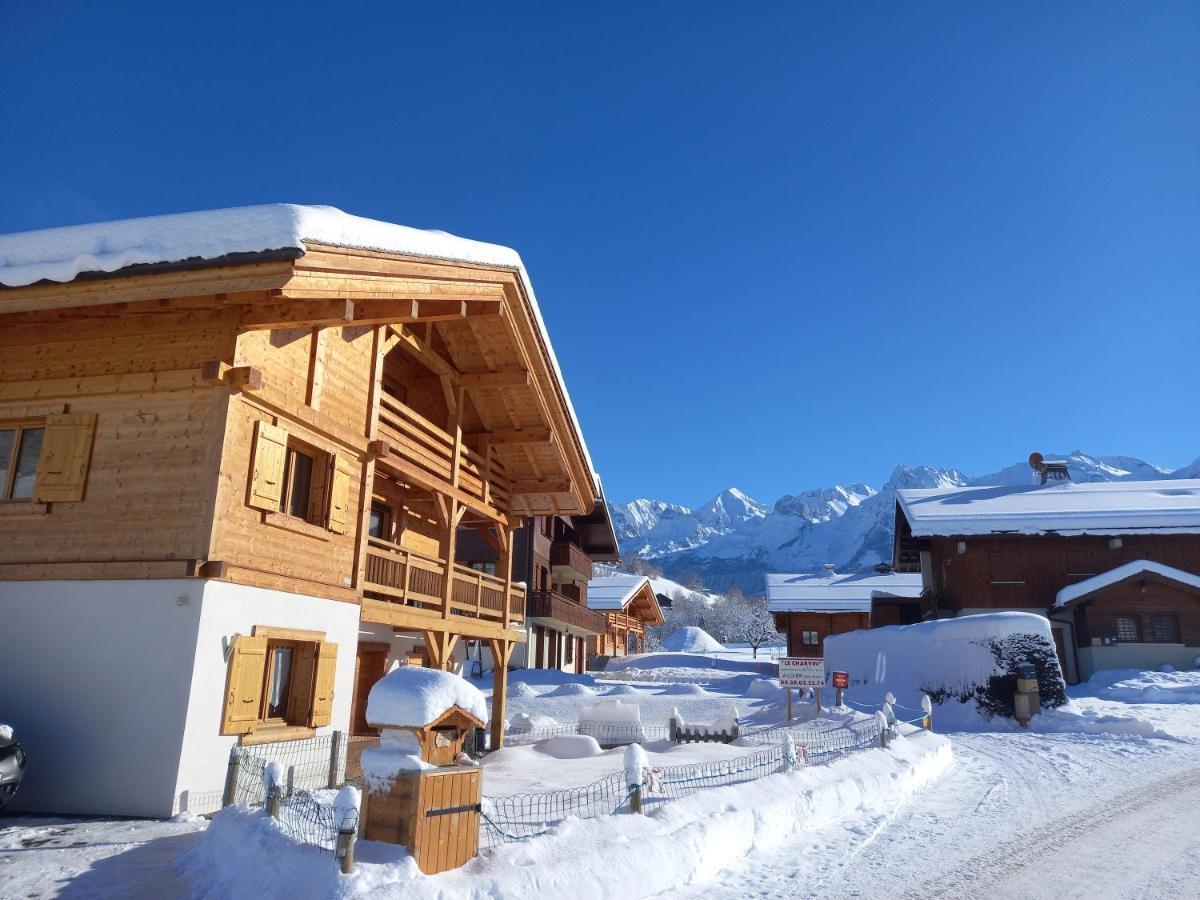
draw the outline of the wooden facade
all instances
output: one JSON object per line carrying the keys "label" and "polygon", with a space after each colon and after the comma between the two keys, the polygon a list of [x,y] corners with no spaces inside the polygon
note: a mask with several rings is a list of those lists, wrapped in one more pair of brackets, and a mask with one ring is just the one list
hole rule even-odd
{"label": "wooden facade", "polygon": [[628,597],[620,609],[603,609],[605,625],[604,632],[595,639],[594,651],[597,656],[613,657],[645,652],[646,627],[653,625],[661,625],[665,620],[657,599],[648,580],[644,580],[633,594]]}
{"label": "wooden facade", "polygon": [[[208,578],[357,604],[363,620],[423,636],[430,665],[447,667],[460,636],[485,641],[504,662],[524,635],[526,592],[511,581],[513,534],[526,516],[590,513],[598,500],[594,477],[535,311],[516,270],[309,243],[298,253],[250,255],[236,265],[138,267],[130,273],[0,290],[0,434],[43,430],[37,488],[28,497],[10,489],[0,500],[0,580]],[[483,536],[504,562],[493,576],[459,563],[455,547],[463,528]],[[503,721],[505,678],[497,674],[494,725]]]}
{"label": "wooden facade", "polygon": [[777,630],[785,635],[788,657],[823,658],[823,642],[826,637],[873,626],[872,614],[863,612],[787,612],[774,614]]}

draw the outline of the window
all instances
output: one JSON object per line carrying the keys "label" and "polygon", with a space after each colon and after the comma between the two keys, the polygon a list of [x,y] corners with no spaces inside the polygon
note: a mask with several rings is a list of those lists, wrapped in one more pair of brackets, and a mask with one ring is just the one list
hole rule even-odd
{"label": "window", "polygon": [[0,428],[0,500],[29,500],[33,498],[39,461],[45,432],[44,426],[39,419],[38,423],[12,425]]}
{"label": "window", "polygon": [[337,645],[325,642],[323,633],[256,627],[254,636],[237,635],[233,640],[221,734],[248,734],[259,731],[278,736],[279,729],[290,727],[310,728],[331,724],[333,692]]}
{"label": "window", "polygon": [[286,429],[260,420],[256,425],[254,452],[247,504],[270,514],[282,514],[342,534],[347,532],[350,522],[350,488],[353,471],[349,462],[289,435]]}
{"label": "window", "polygon": [[990,579],[993,584],[1021,584],[1025,581],[1020,553],[1007,551],[989,553]]}
{"label": "window", "polygon": [[820,643],[820,639],[819,632],[815,630],[802,630],[802,644],[806,646],[818,646]]}
{"label": "window", "polygon": [[1178,615],[1169,615],[1161,614],[1151,616],[1151,630],[1154,642],[1180,643],[1180,629]]}
{"label": "window", "polygon": [[368,533],[372,537],[390,540],[392,532],[392,515],[390,507],[383,503],[377,501],[372,503],[370,512],[369,529]]}
{"label": "window", "polygon": [[471,562],[469,565],[472,570],[479,571],[491,575],[495,575],[495,562]]}
{"label": "window", "polygon": [[313,475],[315,460],[314,455],[294,446],[289,446],[286,451],[283,487],[280,501],[279,510],[289,515],[309,521],[317,521],[320,517],[319,510],[314,516]]}
{"label": "window", "polygon": [[1134,616],[1116,616],[1116,626],[1117,638],[1119,642],[1140,642],[1140,625],[1138,617]]}
{"label": "window", "polygon": [[66,413],[0,423],[0,501],[68,502],[83,501],[97,416],[91,413]]}

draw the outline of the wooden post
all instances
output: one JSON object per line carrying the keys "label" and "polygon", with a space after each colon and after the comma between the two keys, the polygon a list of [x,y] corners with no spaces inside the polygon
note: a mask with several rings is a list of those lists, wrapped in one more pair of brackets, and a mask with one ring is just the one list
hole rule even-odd
{"label": "wooden post", "polygon": [[339,782],[338,776],[339,772],[340,753],[344,742],[344,733],[338,729],[332,732],[328,785],[329,788],[334,788],[338,786]]}
{"label": "wooden post", "polygon": [[787,697],[786,721],[791,722],[793,713],[792,708],[792,687],[786,687],[785,689]]}
{"label": "wooden post", "polygon": [[229,806],[235,802],[237,781],[239,776],[240,766],[240,758],[239,749],[236,745],[231,747],[223,796],[223,806]]}
{"label": "wooden post", "polygon": [[631,795],[630,800],[630,809],[633,814],[641,814],[643,811],[643,785],[638,785]]}
{"label": "wooden post", "polygon": [[266,800],[266,811],[269,816],[278,819],[283,795],[282,790],[278,785],[272,784],[268,792]]}
{"label": "wooden post", "polygon": [[339,828],[336,847],[335,855],[340,861],[340,870],[342,874],[352,874],[355,866],[354,855],[354,849],[356,841],[356,829],[343,827]]}
{"label": "wooden post", "polygon": [[844,705],[844,689],[840,687],[836,689],[836,699],[835,703],[837,708],[842,708]]}
{"label": "wooden post", "polygon": [[491,716],[491,750],[500,749],[503,745],[507,687],[507,669],[513,646],[513,642],[500,639],[489,639],[489,644],[493,657],[494,664],[492,709]]}

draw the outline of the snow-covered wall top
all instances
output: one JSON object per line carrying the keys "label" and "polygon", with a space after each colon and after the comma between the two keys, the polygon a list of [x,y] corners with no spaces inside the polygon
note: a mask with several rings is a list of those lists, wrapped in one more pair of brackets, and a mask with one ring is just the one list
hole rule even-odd
{"label": "snow-covered wall top", "polygon": [[999,533],[1123,534],[1133,532],[1200,533],[1200,478],[1163,481],[1075,482],[1020,486],[978,486],[943,489],[910,489],[897,491],[897,498],[915,536],[966,536]]}
{"label": "snow-covered wall top", "polygon": [[863,574],[835,574],[825,575],[785,574],[767,574],[766,579],[766,594],[769,610],[773,612],[870,612],[873,598],[882,597],[919,598],[923,590],[921,573]]}
{"label": "snow-covered wall top", "polygon": [[483,723],[489,719],[486,698],[479,689],[458,675],[440,670],[409,665],[395,668],[372,687],[369,695],[366,713],[367,722],[373,726],[385,726],[422,728],[457,705]]}
{"label": "snow-covered wall top", "polygon": [[570,415],[578,433],[591,472],[595,471],[529,278],[518,253],[511,248],[463,238],[440,231],[420,229],[351,215],[334,207],[287,204],[268,204],[137,218],[0,235],[0,286],[19,287],[42,281],[69,282],[84,272],[112,273],[133,265],[220,259],[229,255],[291,250],[303,253],[307,242],[517,269],[520,275]]}

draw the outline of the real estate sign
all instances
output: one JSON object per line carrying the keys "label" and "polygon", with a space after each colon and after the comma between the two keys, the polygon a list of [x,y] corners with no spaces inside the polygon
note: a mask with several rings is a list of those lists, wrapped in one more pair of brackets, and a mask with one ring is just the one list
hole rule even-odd
{"label": "real estate sign", "polygon": [[822,687],[825,682],[824,658],[795,658],[783,657],[778,660],[780,684],[784,687]]}

